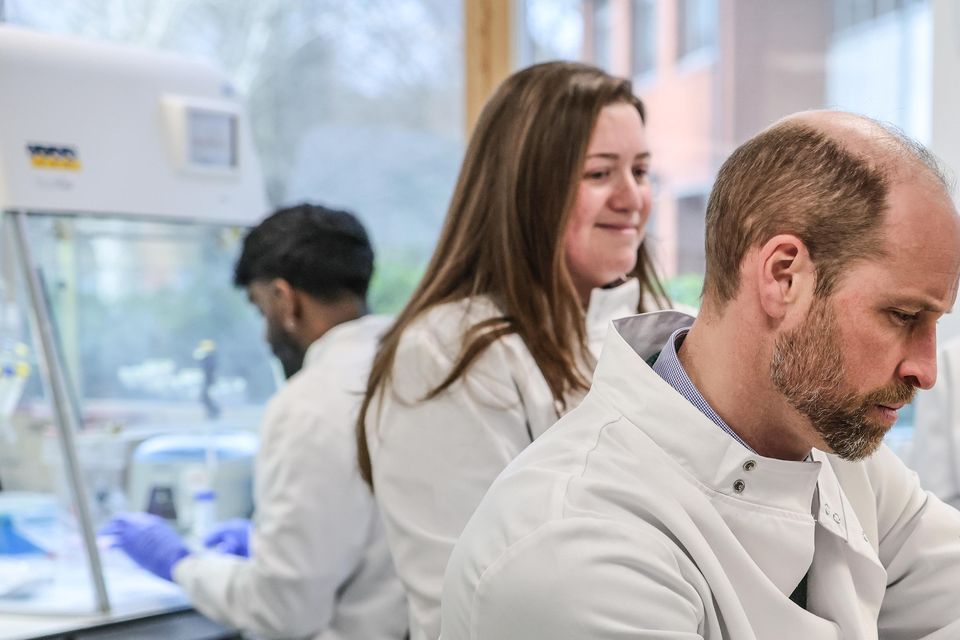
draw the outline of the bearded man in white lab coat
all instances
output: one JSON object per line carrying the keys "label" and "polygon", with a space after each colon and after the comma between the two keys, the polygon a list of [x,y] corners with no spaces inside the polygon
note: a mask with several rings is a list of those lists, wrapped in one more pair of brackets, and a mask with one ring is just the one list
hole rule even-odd
{"label": "bearded man in white lab coat", "polygon": [[696,320],[670,310],[615,321],[606,341],[589,396],[513,462],[491,488],[460,539],[447,568],[442,603],[443,640],[683,638],[748,640],[960,638],[960,514],[922,490],[915,476],[881,442],[900,408],[936,378],[935,341],[937,319],[954,305],[960,268],[960,224],[941,173],[923,147],[867,118],[836,112],[807,112],[782,120],[738,148],[722,167],[708,205],[706,225],[707,266],[702,310]]}
{"label": "bearded man in white lab coat", "polygon": [[198,610],[214,620],[249,633],[272,638],[315,638],[319,640],[399,640],[407,631],[406,608],[402,588],[396,578],[371,493],[358,474],[353,426],[378,339],[389,323],[389,318],[366,316],[365,296],[373,268],[373,252],[363,226],[349,213],[306,204],[277,211],[249,232],[235,270],[235,285],[243,287],[266,321],[266,338],[289,380],[268,405],[261,431],[261,446],[256,462],[254,521],[227,522],[208,537],[209,553],[191,553],[163,519],[147,514],[132,514],[115,519],[105,529],[134,560],[157,575],[180,584]]}

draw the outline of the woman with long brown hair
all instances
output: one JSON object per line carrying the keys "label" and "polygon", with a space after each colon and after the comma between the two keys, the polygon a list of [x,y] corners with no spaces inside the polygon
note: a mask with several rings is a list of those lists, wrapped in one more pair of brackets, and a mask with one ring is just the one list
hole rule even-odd
{"label": "woman with long brown hair", "polygon": [[557,62],[532,66],[509,77],[485,106],[469,144],[438,244],[419,287],[384,338],[375,360],[358,423],[361,471],[376,491],[395,564],[408,594],[412,640],[435,639],[439,636],[439,602],[445,566],[455,542],[490,484],[514,457],[584,396],[610,319],[669,306],[642,241],[650,209],[649,154],[644,127],[644,109],[629,82],[584,64]]}

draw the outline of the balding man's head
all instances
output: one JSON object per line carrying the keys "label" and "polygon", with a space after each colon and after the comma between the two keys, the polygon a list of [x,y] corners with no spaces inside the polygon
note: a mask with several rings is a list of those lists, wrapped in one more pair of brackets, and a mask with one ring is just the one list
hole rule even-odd
{"label": "balding man's head", "polygon": [[802,240],[816,265],[818,296],[829,295],[844,267],[854,260],[883,257],[885,251],[881,233],[890,185],[903,180],[924,180],[937,189],[946,190],[946,181],[932,153],[899,132],[866,117],[841,112],[813,111],[796,114],[781,120],[739,147],[721,167],[708,204],[706,223],[706,268],[704,304],[719,309],[736,296],[739,286],[740,266],[747,250],[779,234],[793,234]]}
{"label": "balding man's head", "polygon": [[842,146],[853,155],[859,156],[866,162],[887,174],[892,180],[929,178],[942,187],[949,189],[948,180],[938,160],[927,148],[898,129],[862,115],[838,111],[817,110],[797,113],[782,119],[769,128],[773,129],[779,126],[800,125],[819,131]]}

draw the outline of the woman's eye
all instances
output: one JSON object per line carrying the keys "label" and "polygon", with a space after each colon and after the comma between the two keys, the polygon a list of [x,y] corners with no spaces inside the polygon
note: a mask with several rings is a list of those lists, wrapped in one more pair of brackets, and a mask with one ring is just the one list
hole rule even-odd
{"label": "woman's eye", "polygon": [[586,178],[592,180],[600,180],[605,178],[610,175],[610,169],[599,169],[597,170],[588,171],[584,174]]}
{"label": "woman's eye", "polygon": [[633,167],[633,173],[634,177],[638,182],[644,179],[648,176],[648,170],[644,167]]}

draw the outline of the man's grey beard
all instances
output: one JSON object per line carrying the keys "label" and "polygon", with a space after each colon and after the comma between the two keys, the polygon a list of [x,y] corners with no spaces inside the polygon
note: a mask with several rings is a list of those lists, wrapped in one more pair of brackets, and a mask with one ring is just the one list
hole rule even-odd
{"label": "man's grey beard", "polygon": [[770,366],[770,377],[775,387],[800,414],[807,418],[832,452],[844,459],[856,461],[871,455],[880,445],[888,429],[886,425],[872,421],[868,413],[877,405],[898,405],[908,403],[913,399],[915,388],[905,383],[896,383],[858,395],[848,383],[843,364],[842,345],[839,339],[839,326],[829,298],[814,301],[802,325],[781,335],[776,340]]}

